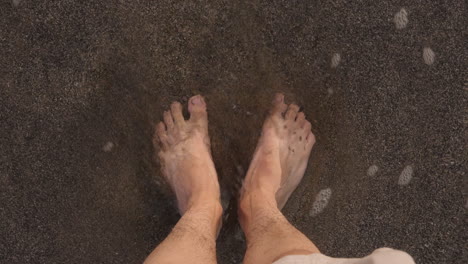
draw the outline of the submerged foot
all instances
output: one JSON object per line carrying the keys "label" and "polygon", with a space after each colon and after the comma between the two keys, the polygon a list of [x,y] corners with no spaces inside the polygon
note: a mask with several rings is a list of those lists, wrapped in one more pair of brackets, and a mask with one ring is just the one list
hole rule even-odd
{"label": "submerged foot", "polygon": [[310,122],[306,120],[303,112],[299,112],[299,107],[294,104],[287,106],[284,102],[284,96],[281,94],[277,94],[273,102],[273,106],[269,115],[265,121],[262,129],[262,133],[243,185],[241,200],[247,193],[262,190],[262,192],[271,193],[275,195],[277,206],[281,210],[301,180],[306,169],[311,150],[315,142],[315,137],[311,131],[311,126]]}
{"label": "submerged foot", "polygon": [[216,171],[211,157],[206,104],[202,96],[198,95],[191,98],[188,103],[188,109],[190,113],[190,118],[185,120],[182,113],[182,105],[177,102],[172,103],[170,111],[164,111],[164,122],[160,122],[156,127],[156,133],[154,143],[159,143],[160,149],[158,155],[161,161],[162,173],[176,194],[180,213],[183,214],[192,206],[214,203],[219,203],[220,191]]}

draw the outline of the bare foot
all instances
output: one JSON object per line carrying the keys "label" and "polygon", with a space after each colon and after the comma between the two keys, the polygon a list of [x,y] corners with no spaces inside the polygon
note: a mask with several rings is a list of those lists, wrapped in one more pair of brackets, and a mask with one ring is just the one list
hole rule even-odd
{"label": "bare foot", "polygon": [[211,157],[206,104],[202,96],[197,95],[190,98],[188,105],[188,109],[190,113],[190,119],[185,120],[182,113],[182,107],[180,103],[176,102],[171,104],[171,111],[164,111],[164,122],[160,122],[156,128],[156,134],[154,138],[154,144],[159,143],[161,148],[158,154],[162,165],[162,172],[164,176],[170,184],[177,197],[179,210],[182,215],[193,206],[201,205],[209,203],[218,204],[220,197],[219,185],[214,165]]}
{"label": "bare foot", "polygon": [[262,133],[243,185],[241,199],[247,193],[258,190],[275,195],[278,209],[282,209],[290,196],[301,180],[306,169],[311,150],[315,142],[315,137],[311,131],[311,126],[310,122],[306,120],[303,112],[299,112],[299,107],[294,104],[287,106],[284,102],[284,95],[278,93],[274,99],[272,108],[270,114],[265,121],[263,126]]}

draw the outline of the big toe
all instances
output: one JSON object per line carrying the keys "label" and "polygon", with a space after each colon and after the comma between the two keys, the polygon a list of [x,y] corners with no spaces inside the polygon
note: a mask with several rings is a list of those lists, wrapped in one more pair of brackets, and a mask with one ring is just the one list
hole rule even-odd
{"label": "big toe", "polygon": [[280,93],[277,93],[272,103],[272,105],[271,114],[274,116],[282,116],[282,114],[286,111],[287,107],[287,106],[284,102],[284,95]]}
{"label": "big toe", "polygon": [[204,98],[200,95],[195,95],[189,99],[188,108],[188,109],[190,113],[190,120],[196,122],[207,120],[206,102],[205,102]]}

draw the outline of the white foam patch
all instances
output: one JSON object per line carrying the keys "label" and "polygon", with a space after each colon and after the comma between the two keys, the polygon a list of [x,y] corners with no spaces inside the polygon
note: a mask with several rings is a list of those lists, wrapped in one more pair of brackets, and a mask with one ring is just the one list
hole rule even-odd
{"label": "white foam patch", "polygon": [[115,145],[111,142],[107,142],[103,147],[102,149],[104,152],[108,152],[112,151],[112,150],[114,146]]}
{"label": "white foam patch", "polygon": [[330,197],[331,199],[332,190],[329,188],[321,190],[319,193],[318,193],[312,206],[312,208],[309,212],[309,215],[313,217],[316,216],[322,212],[328,204]]}
{"label": "white foam patch", "polygon": [[394,22],[397,29],[404,29],[407,25],[409,20],[408,19],[408,15],[407,11],[403,8],[401,8],[400,11],[395,14],[394,18]]}
{"label": "white foam patch", "polygon": [[372,165],[368,168],[367,173],[367,175],[371,177],[375,175],[377,173],[378,169],[379,169],[377,165]]}
{"label": "white foam patch", "polygon": [[426,46],[423,50],[423,56],[424,62],[428,65],[432,65],[434,63],[435,59],[435,54],[432,50],[431,48],[427,47]]}
{"label": "white foam patch", "polygon": [[414,171],[412,166],[410,165],[409,165],[404,168],[399,177],[398,182],[399,185],[408,185],[410,182],[412,180]]}
{"label": "white foam patch", "polygon": [[338,53],[334,53],[336,54],[333,54],[331,61],[331,66],[332,68],[336,68],[339,64],[341,60],[341,55]]}

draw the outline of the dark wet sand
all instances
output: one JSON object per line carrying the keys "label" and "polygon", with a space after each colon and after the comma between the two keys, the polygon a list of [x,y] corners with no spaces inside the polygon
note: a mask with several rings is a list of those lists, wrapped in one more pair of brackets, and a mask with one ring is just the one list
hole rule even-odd
{"label": "dark wet sand", "polygon": [[[333,256],[363,256],[378,247],[392,247],[408,251],[418,263],[467,263],[466,180],[465,128],[466,124],[466,48],[462,38],[466,11],[463,1],[456,0],[443,3],[430,0],[390,1],[197,1],[189,4],[176,1],[47,1],[16,1],[17,6],[5,1],[0,4],[0,236],[0,263],[139,263],[170,231],[178,219],[171,194],[161,180],[159,165],[152,160],[152,124],[160,120],[162,111],[174,100],[186,101],[193,94],[202,93],[208,100],[213,152],[223,190],[223,199],[227,208],[225,221],[218,245],[219,263],[240,263],[245,244],[235,220],[234,199],[242,174],[246,170],[272,95],[278,91],[285,92],[289,101],[299,103],[312,121],[317,140],[304,180],[284,209],[287,218],[315,242],[324,253]],[[332,192],[328,205],[319,215],[312,217],[310,211],[317,193],[328,187]],[[407,11],[409,21],[406,28],[397,30],[392,18],[403,6]],[[399,177],[405,166],[413,166],[413,176],[407,185],[398,185]],[[436,55],[433,65],[426,65],[422,56],[424,47],[430,47]],[[329,66],[334,53],[340,54],[341,60],[336,68]],[[371,165],[379,167],[374,176],[366,175]]]}

